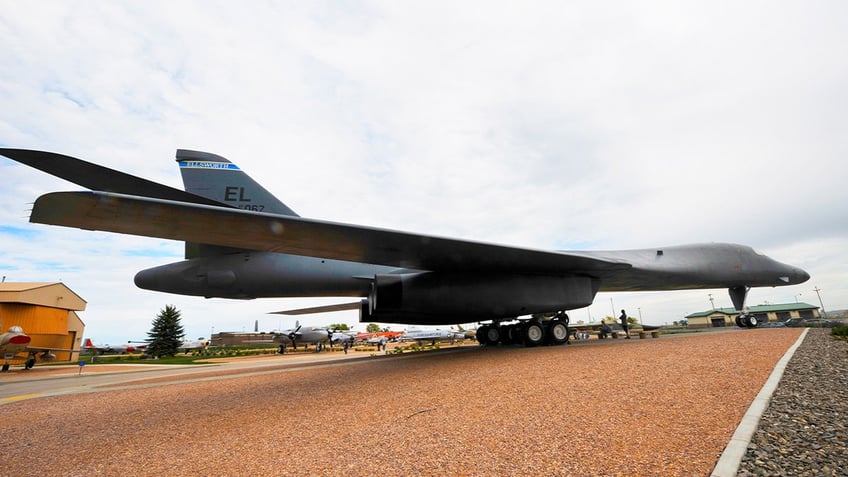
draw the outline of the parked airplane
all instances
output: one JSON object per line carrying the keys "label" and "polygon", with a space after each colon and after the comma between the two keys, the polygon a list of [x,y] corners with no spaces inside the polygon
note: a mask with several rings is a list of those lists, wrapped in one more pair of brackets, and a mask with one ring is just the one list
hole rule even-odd
{"label": "parked airplane", "polygon": [[103,354],[119,354],[141,352],[148,346],[144,344],[137,345],[129,342],[125,344],[113,345],[106,344],[100,345],[95,345],[90,338],[86,338],[83,343],[81,350],[85,350],[89,352],[95,352]]}
{"label": "parked airplane", "polygon": [[[597,292],[727,288],[735,308],[743,311],[741,325],[756,327],[757,319],[746,312],[745,299],[750,288],[798,284],[810,279],[805,270],[775,261],[747,246],[718,243],[616,251],[552,251],[508,246],[302,218],[229,161],[214,154],[180,149],[176,153],[186,192],[71,157],[48,152],[0,148],[0,154],[91,189],[87,192],[59,192],[44,194],[34,202],[30,222],[186,241],[186,260],[141,271],[135,277],[136,286],[146,289],[186,295],[243,299],[266,297],[328,296],[360,296],[360,322],[442,325],[473,322],[490,322],[477,328],[478,341],[489,345],[501,342],[499,323],[522,316],[582,308],[591,304]],[[566,317],[548,320],[526,320],[515,330],[526,346],[565,343],[568,333]]]}
{"label": "parked airplane", "polygon": [[314,327],[304,327],[297,321],[295,328],[281,331],[274,334],[273,340],[278,343],[285,345],[292,345],[294,349],[297,349],[297,344],[299,343],[307,345],[312,344],[316,345],[317,351],[321,351],[325,343],[331,343],[333,339],[337,339],[339,343],[343,341],[341,336],[337,336],[333,331],[326,328]]}
{"label": "parked airplane", "polygon": [[402,331],[382,331],[378,332],[360,332],[355,334],[355,341],[367,342],[373,344],[378,342],[397,341],[405,333]]}
{"label": "parked airplane", "polygon": [[72,352],[73,350],[67,349],[40,347],[30,346],[31,337],[25,334],[21,326],[11,326],[8,330],[0,335],[0,355],[3,359],[2,372],[7,372],[10,367],[9,361],[17,355],[26,353],[25,364],[25,369],[30,369],[35,366],[37,354],[41,353],[40,358],[46,361],[50,361],[56,358],[52,351],[59,351]]}
{"label": "parked airplane", "polygon": [[400,339],[403,341],[416,341],[420,344],[424,341],[430,341],[434,346],[436,341],[440,341],[447,340],[452,342],[465,339],[465,334],[456,332],[450,330],[434,329],[427,329],[409,328]]}
{"label": "parked airplane", "polygon": [[210,342],[201,337],[195,340],[184,339],[182,343],[179,348],[183,350],[186,354],[187,353],[192,350],[200,349],[204,349],[209,346]]}

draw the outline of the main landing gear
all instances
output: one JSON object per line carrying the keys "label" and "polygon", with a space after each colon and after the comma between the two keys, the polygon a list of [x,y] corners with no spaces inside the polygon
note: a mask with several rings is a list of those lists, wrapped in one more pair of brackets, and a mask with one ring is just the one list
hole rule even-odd
{"label": "main landing gear", "polygon": [[569,317],[564,313],[560,312],[552,319],[548,320],[534,319],[522,321],[512,324],[503,325],[497,322],[481,325],[478,329],[476,335],[478,341],[485,346],[519,344],[529,347],[533,347],[546,344],[551,345],[560,345],[568,342],[569,336]]}

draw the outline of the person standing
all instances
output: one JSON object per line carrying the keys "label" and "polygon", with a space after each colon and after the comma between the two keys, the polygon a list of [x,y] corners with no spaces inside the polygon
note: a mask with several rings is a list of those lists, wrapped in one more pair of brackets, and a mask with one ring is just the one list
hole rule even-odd
{"label": "person standing", "polygon": [[630,339],[627,315],[624,309],[622,309],[621,314],[619,318],[621,325],[622,328],[625,333],[625,339]]}

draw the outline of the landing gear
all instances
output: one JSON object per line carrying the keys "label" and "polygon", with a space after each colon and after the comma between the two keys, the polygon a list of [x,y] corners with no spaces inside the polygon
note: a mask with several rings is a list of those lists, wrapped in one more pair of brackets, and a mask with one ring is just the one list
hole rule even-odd
{"label": "landing gear", "polygon": [[748,286],[738,286],[729,288],[729,293],[735,309],[741,311],[740,315],[736,317],[735,321],[737,326],[745,328],[756,328],[760,322],[755,316],[750,314],[745,304],[747,293],[751,288]]}
{"label": "landing gear", "polygon": [[555,319],[551,321],[548,333],[548,339],[551,344],[555,345],[559,345],[567,342],[569,337],[569,332],[567,324],[559,319]]}
{"label": "landing gear", "polygon": [[534,347],[539,345],[543,342],[545,335],[544,330],[540,322],[535,321],[529,321],[524,328],[524,344],[528,347]]}
{"label": "landing gear", "polygon": [[485,346],[519,344],[529,347],[533,347],[545,344],[554,345],[560,345],[568,342],[569,336],[569,331],[568,327],[569,319],[565,313],[560,312],[553,319],[547,320],[536,318],[511,324],[502,325],[498,322],[482,325],[477,329],[476,337],[479,343]]}
{"label": "landing gear", "polygon": [[501,331],[498,326],[493,324],[494,325],[483,325],[478,328],[476,335],[478,342],[483,345],[486,346],[496,345],[501,339]]}
{"label": "landing gear", "polygon": [[754,315],[743,313],[736,317],[735,321],[738,326],[744,328],[756,328],[759,324],[759,320]]}

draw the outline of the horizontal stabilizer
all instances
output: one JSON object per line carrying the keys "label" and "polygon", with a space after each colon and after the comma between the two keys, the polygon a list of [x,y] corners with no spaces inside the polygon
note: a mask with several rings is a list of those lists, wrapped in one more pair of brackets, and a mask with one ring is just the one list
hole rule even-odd
{"label": "horizontal stabilizer", "polygon": [[271,312],[268,314],[301,315],[316,314],[340,311],[352,310],[359,309],[361,305],[360,301],[352,303],[348,303],[313,307]]}

